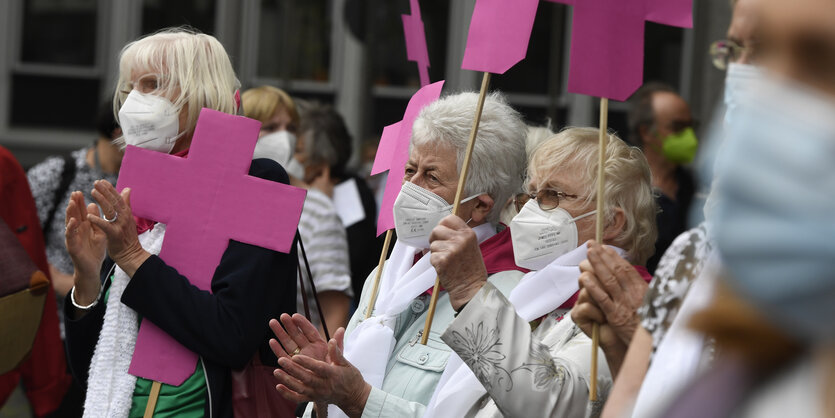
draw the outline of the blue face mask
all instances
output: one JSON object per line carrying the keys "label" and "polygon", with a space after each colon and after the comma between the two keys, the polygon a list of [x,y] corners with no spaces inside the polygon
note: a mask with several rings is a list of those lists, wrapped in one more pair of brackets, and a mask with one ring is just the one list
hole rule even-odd
{"label": "blue face mask", "polygon": [[805,341],[835,341],[835,238],[835,101],[806,87],[764,77],[757,92],[744,95],[752,101],[743,101],[736,119],[728,128],[728,138],[716,167],[718,197],[715,212],[715,238],[732,287],[757,306],[788,334]]}
{"label": "blue face mask", "polygon": [[726,124],[732,123],[735,116],[740,109],[740,102],[745,95],[755,89],[763,76],[763,70],[756,66],[745,64],[741,64],[731,63],[728,68],[725,81],[724,102],[726,108],[724,118]]}

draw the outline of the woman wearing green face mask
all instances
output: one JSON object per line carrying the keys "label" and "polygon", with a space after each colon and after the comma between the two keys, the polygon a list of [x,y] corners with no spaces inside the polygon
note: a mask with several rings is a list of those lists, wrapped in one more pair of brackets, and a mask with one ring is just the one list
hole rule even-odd
{"label": "woman wearing green face mask", "polygon": [[688,227],[687,216],[694,192],[694,182],[689,172],[682,166],[691,162],[695,156],[698,146],[698,141],[695,135],[693,118],[689,106],[676,92],[672,87],[657,83],[648,83],[632,96],[629,116],[630,142],[644,151],[652,172],[652,184],[656,194],[657,203],[661,211],[657,216],[658,236],[655,247],[655,255],[648,260],[647,265],[648,270],[653,273],[661,256],[674,239]]}

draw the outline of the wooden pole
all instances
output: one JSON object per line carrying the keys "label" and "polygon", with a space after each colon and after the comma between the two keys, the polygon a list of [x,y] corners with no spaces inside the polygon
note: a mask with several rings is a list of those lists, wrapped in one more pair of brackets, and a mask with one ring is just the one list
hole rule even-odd
{"label": "wooden pole", "polygon": [[[597,205],[596,220],[596,241],[601,244],[603,240],[604,220],[604,194],[606,150],[608,142],[608,98],[601,98],[600,107],[599,148],[598,171]],[[592,402],[597,400],[598,349],[599,343],[599,324],[593,323],[592,340],[590,388],[589,398]]]}
{"label": "wooden pole", "polygon": [[392,237],[392,231],[390,228],[386,233],[386,234],[377,269],[376,271],[368,307],[366,311],[365,318],[366,319],[370,318],[375,305],[382,272]]}
{"label": "wooden pole", "polygon": [[[467,148],[459,177],[459,180],[452,211],[454,215],[458,214],[460,203],[465,185],[469,168],[470,160],[473,150],[481,117],[488,87],[490,81],[491,73],[485,72],[483,77],[474,120]],[[425,324],[421,339],[421,344],[426,345],[433,320],[434,314],[436,307],[440,284],[439,277],[436,278]]]}
{"label": "wooden pole", "polygon": [[159,395],[161,387],[161,382],[157,381],[153,381],[149,397],[143,417],[144,418],[152,418],[155,408]]}

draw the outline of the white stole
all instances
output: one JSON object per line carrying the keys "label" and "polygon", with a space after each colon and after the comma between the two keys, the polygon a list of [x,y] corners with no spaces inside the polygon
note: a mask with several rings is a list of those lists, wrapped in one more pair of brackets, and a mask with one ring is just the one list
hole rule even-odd
{"label": "white stole", "polygon": [[[520,317],[527,322],[534,320],[554,311],[574,295],[579,289],[578,279],[580,274],[579,263],[587,258],[587,246],[584,244],[559,257],[541,270],[526,274],[510,294],[509,300]],[[444,417],[463,417],[487,392],[482,384],[454,351],[442,376],[423,418]],[[618,248],[612,246],[622,256],[626,253]]]}
{"label": "white stole", "polygon": [[657,348],[637,396],[632,415],[634,417],[656,416],[660,412],[660,408],[665,408],[670,400],[677,395],[692,378],[697,375],[701,363],[705,339],[704,335],[690,329],[688,325],[693,315],[707,306],[713,298],[716,279],[719,268],[718,258],[713,251],[695,281],[691,284],[675,318]]}
{"label": "white stole", "polygon": [[[397,241],[390,258],[385,263],[373,316],[360,322],[350,334],[345,337],[344,357],[360,370],[366,382],[379,389],[382,385],[385,375],[387,364],[397,343],[393,336],[397,316],[406,309],[412,301],[434,285],[437,274],[430,262],[431,252],[427,252],[418,262],[414,264],[414,255],[420,250]],[[487,223],[473,228],[480,244],[496,234],[495,227]],[[329,405],[328,412],[329,417],[347,417],[336,405]]]}

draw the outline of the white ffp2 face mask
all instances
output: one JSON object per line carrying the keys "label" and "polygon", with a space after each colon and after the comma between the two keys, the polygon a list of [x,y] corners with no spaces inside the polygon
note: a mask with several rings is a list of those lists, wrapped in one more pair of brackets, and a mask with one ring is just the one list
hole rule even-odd
{"label": "white ffp2 face mask", "polygon": [[150,94],[144,94],[132,89],[119,111],[119,122],[126,144],[169,154],[182,133],[178,134],[179,124],[179,110],[166,98]]}
{"label": "white ffp2 face mask", "polygon": [[258,139],[254,151],[253,159],[262,158],[272,159],[281,165],[287,172],[290,161],[293,157],[297,140],[295,135],[285,130],[272,133],[265,135]]}
{"label": "white ffp2 face mask", "polygon": [[[395,228],[398,240],[413,247],[425,249],[429,247],[429,237],[433,228],[445,217],[452,213],[453,205],[448,203],[445,199],[434,193],[410,182],[405,182],[394,204],[394,214]],[[476,194],[460,201],[464,203],[471,200],[482,194]]]}
{"label": "white ffp2 face mask", "polygon": [[577,248],[579,244],[576,221],[596,213],[596,210],[587,213],[574,218],[565,210],[558,207],[549,211],[542,210],[534,198],[527,202],[519,213],[512,219],[510,228],[515,261],[518,266],[532,270],[540,270],[561,256]]}

